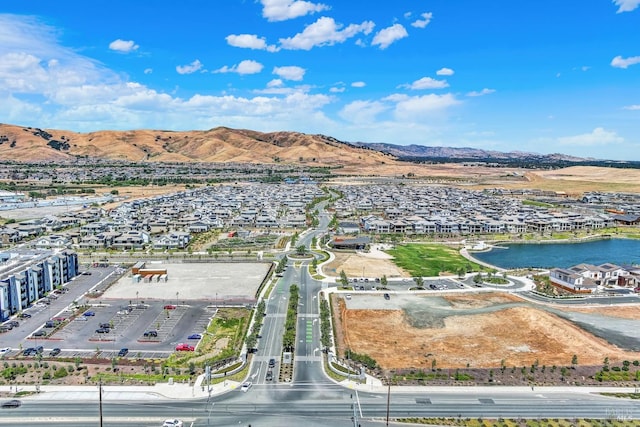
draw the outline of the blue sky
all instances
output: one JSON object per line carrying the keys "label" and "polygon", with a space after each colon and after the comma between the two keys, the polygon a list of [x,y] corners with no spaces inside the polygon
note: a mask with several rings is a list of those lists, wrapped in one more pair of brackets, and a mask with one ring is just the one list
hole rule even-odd
{"label": "blue sky", "polygon": [[23,0],[3,3],[0,13],[0,122],[81,132],[114,129],[204,130],[220,126],[267,131],[283,130],[326,134],[345,141],[380,142],[566,154],[607,159],[640,160],[640,0],[532,1],[483,0],[309,1],[287,0],[156,0],[152,1],[92,0],[90,10],[87,2]]}

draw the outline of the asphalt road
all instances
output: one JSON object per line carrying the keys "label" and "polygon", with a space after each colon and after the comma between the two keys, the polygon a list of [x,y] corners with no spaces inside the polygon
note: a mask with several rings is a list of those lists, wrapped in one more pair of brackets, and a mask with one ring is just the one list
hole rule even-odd
{"label": "asphalt road", "polygon": [[[353,426],[353,416],[362,427],[378,425],[386,419],[386,394],[358,393],[333,384],[291,384],[255,386],[245,393],[236,391],[210,400],[134,401],[102,402],[103,426],[159,426],[163,419],[177,417],[194,426],[228,426],[232,425],[273,426],[305,425],[310,426]],[[430,388],[424,392],[394,393],[390,396],[389,412],[391,418],[401,417],[538,418],[607,418],[637,420],[640,415],[640,402],[609,398],[570,389],[547,391],[512,390],[479,388],[477,392],[466,389]],[[59,425],[76,426],[99,425],[99,406],[97,401],[25,401],[19,409],[0,409],[0,424],[30,426]]]}

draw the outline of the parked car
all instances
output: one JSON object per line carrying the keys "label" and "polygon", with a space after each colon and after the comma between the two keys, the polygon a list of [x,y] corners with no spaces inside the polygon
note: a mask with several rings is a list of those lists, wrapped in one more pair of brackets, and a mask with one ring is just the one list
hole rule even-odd
{"label": "parked car", "polygon": [[25,318],[31,318],[31,314],[24,312],[18,315],[20,316],[17,316],[24,319]]}
{"label": "parked car", "polygon": [[83,313],[83,316],[95,316],[95,312],[91,311],[87,311]]}
{"label": "parked car", "polygon": [[144,337],[156,337],[158,336],[158,332],[154,330],[152,330],[144,332]]}
{"label": "parked car", "polygon": [[49,355],[53,357],[56,356],[61,353],[61,349],[59,348],[54,348],[50,351]]}
{"label": "parked car", "polygon": [[162,426],[163,427],[183,427],[183,423],[181,420],[177,419],[167,419],[169,420],[165,420]]}
{"label": "parked car", "polygon": [[43,330],[38,330],[31,335],[34,337],[42,337],[47,335],[47,332]]}
{"label": "parked car", "polygon": [[241,386],[241,390],[242,392],[246,392],[251,388],[252,384],[252,382],[244,382]]}
{"label": "parked car", "polygon": [[36,354],[42,354],[44,350],[43,346],[37,346],[36,348],[35,346],[35,350]]}
{"label": "parked car", "polygon": [[29,356],[34,355],[37,353],[35,348],[31,347],[24,349],[22,353],[23,356]]}
{"label": "parked car", "polygon": [[197,340],[201,339],[203,335],[195,333],[197,334],[192,334],[188,336],[188,339]]}
{"label": "parked car", "polygon": [[176,351],[194,351],[195,349],[195,347],[191,345],[185,343],[181,343],[176,346]]}
{"label": "parked car", "polygon": [[14,327],[19,327],[20,325],[20,323],[19,322],[15,320],[12,320],[7,323],[11,325]]}
{"label": "parked car", "polygon": [[46,320],[44,327],[47,328],[53,328],[57,325],[56,324],[53,320],[48,320],[47,322]]}
{"label": "parked car", "polygon": [[168,304],[170,305],[165,305],[163,308],[166,310],[172,310],[177,308],[177,306],[175,305]]}
{"label": "parked car", "polygon": [[11,348],[9,347],[4,348],[0,349],[0,357],[5,355],[11,351]]}
{"label": "parked car", "polygon": [[94,332],[101,334],[105,333],[109,333],[110,331],[110,329],[108,328],[99,328]]}
{"label": "parked car", "polygon": [[128,348],[121,348],[118,354],[119,357],[123,357],[127,355],[129,351]]}
{"label": "parked car", "polygon": [[384,299],[386,300],[390,300],[390,294],[386,293],[384,293]]}
{"label": "parked car", "polygon": [[100,323],[99,326],[101,328],[111,328],[111,324],[109,323]]}
{"label": "parked car", "polygon": [[17,408],[21,406],[21,401],[16,399],[13,399],[3,402],[1,405],[2,408]]}

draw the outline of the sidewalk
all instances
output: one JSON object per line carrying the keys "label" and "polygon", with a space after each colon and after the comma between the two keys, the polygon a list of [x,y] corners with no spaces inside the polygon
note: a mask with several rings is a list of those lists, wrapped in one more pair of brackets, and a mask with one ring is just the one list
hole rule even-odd
{"label": "sidewalk", "polygon": [[[203,383],[204,376],[200,376],[193,385],[178,383],[160,383],[152,386],[112,385],[102,385],[102,398],[110,400],[174,399],[192,399],[205,398],[222,394],[234,390],[240,386],[239,382],[229,380],[216,384],[211,384],[208,391],[206,383]],[[97,400],[99,396],[97,385],[66,386],[62,385],[41,385],[38,392],[38,385],[25,385],[13,386],[1,385],[0,392],[12,395],[17,392],[32,392],[33,394],[21,396],[18,399],[41,400]]]}

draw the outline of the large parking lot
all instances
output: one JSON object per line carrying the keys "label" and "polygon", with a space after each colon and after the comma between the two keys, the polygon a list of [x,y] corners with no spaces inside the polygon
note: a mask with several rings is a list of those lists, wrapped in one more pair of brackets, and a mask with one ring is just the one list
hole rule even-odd
{"label": "large parking lot", "polygon": [[[100,357],[113,357],[123,348],[129,349],[126,357],[149,358],[164,358],[174,352],[177,344],[184,342],[197,347],[198,338],[188,336],[203,333],[219,307],[230,305],[254,305],[255,295],[270,266],[266,263],[242,263],[214,264],[153,264],[153,268],[167,268],[167,281],[134,281],[130,271],[126,271],[99,297],[78,296],[82,286],[85,293],[102,282],[112,269],[93,267],[87,270],[87,274],[72,282],[72,292],[62,293],[47,308],[37,307],[28,310],[34,317],[20,320],[22,326],[2,335],[13,350],[4,356],[14,356],[20,353],[19,347],[25,348],[43,346],[46,357],[52,348],[61,348],[60,357],[91,357],[99,353]],[[74,300],[88,305],[84,314],[73,313]],[[54,324],[46,324],[53,319]]]}

